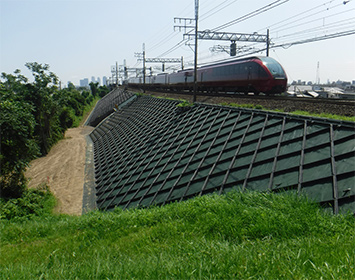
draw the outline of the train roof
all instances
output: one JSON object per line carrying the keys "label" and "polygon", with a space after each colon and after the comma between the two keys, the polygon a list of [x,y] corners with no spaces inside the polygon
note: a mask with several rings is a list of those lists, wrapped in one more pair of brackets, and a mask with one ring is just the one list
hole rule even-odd
{"label": "train roof", "polygon": [[[238,62],[245,62],[253,60],[258,60],[263,61],[267,59],[268,61],[272,60],[279,64],[275,59],[270,57],[264,56],[250,56],[252,57],[247,57],[243,58],[228,60],[221,62],[214,63],[198,67],[198,69],[202,69],[207,68],[224,65],[229,65]],[[190,72],[194,70],[193,68],[187,68],[189,69],[178,70],[177,72],[169,73],[168,74],[181,73],[186,72]],[[161,73],[157,75],[167,74],[168,73]]]}
{"label": "train roof", "polygon": [[263,60],[264,56],[251,56],[253,57],[249,57],[237,59],[229,60],[217,63],[214,63],[207,65],[199,67],[200,68],[205,68],[210,67],[217,66],[225,64],[229,64],[237,62],[249,61],[255,59]]}

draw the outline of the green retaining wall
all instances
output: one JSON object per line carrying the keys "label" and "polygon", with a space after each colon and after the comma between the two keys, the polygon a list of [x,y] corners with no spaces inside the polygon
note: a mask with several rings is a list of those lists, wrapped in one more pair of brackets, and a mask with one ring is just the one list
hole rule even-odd
{"label": "green retaining wall", "polygon": [[109,210],[115,207],[128,208],[141,206],[160,205],[214,192],[220,194],[233,190],[248,190],[303,193],[335,213],[350,211],[355,212],[355,123],[334,121],[322,119],[292,116],[287,114],[273,113],[262,111],[198,104],[191,107],[176,107],[180,102],[144,96],[136,99],[113,114],[97,126],[90,136],[93,141],[97,206],[101,209]]}

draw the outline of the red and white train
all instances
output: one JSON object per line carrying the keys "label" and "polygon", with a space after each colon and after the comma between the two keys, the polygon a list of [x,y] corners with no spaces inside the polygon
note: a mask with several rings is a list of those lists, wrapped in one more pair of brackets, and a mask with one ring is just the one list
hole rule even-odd
{"label": "red and white train", "polygon": [[[201,92],[238,92],[247,93],[252,92],[255,94],[263,93],[268,94],[278,94],[286,91],[287,85],[287,77],[283,68],[275,59],[268,57],[256,57],[252,57],[204,66],[197,69],[197,90]],[[169,74],[164,73],[153,76],[147,76],[145,82],[145,89],[154,89],[174,91],[192,91],[194,87],[194,69],[188,69]],[[124,83],[131,87],[141,88],[143,85],[143,78],[131,78]]]}

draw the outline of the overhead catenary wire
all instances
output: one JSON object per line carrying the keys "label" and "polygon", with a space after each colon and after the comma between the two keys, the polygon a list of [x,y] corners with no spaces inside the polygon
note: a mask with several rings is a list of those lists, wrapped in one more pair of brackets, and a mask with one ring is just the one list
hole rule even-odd
{"label": "overhead catenary wire", "polygon": [[[226,3],[231,0],[225,0],[225,1],[218,5],[212,9],[205,13],[200,16],[200,21],[203,21],[219,12],[224,9],[228,7],[234,3],[238,1],[239,0],[233,0],[229,3]],[[224,6],[222,5],[225,4]]]}
{"label": "overhead catenary wire", "polygon": [[[279,32],[287,30],[304,25],[308,25],[310,23],[322,20],[328,19],[335,16],[342,15],[342,14],[350,12],[355,10],[355,9],[352,9],[344,11],[334,14],[330,15],[326,17],[317,17],[319,18],[312,19],[308,21],[302,21],[302,22],[297,24],[290,27],[286,27],[286,29],[284,26],[279,29],[273,29],[274,32]],[[295,23],[305,19],[310,18],[310,16],[306,16],[308,17],[305,17],[291,23]],[[317,14],[310,15],[312,16],[320,13],[315,13]]]}
{"label": "overhead catenary wire", "polygon": [[[292,46],[297,45],[309,43],[317,41],[321,41],[340,37],[349,36],[354,34],[354,29],[346,30],[344,29],[353,27],[353,18],[342,20],[334,23],[326,24],[320,27],[319,26],[296,32],[298,34],[288,34],[284,35],[280,38],[290,37],[287,42],[284,41],[283,43],[278,40],[271,48],[283,47],[283,48]],[[305,11],[309,12],[322,7],[327,4],[331,4],[335,0],[332,0]],[[324,20],[334,16],[340,15],[353,10],[353,9],[346,11],[320,18],[312,21],[323,19]],[[264,51],[266,49],[259,49],[259,50],[247,53],[240,56],[240,57],[257,53]],[[342,6],[347,3],[351,1],[350,1],[336,5],[326,9],[327,12],[331,9]],[[305,33],[315,33],[316,31],[320,31],[312,36],[316,37],[305,36]],[[247,19],[247,15],[239,18],[241,20]],[[294,27],[301,26],[307,23],[302,23]],[[296,15],[304,15],[305,12]],[[299,21],[300,20],[292,21],[292,23]],[[342,25],[339,24],[344,21]],[[297,39],[301,36],[303,38]],[[283,29],[287,31],[287,28]],[[311,22],[309,20],[308,24]]]}
{"label": "overhead catenary wire", "polygon": [[[325,17],[318,17],[307,21],[303,21],[297,24],[287,28],[273,30],[277,35],[273,37],[273,44],[280,45],[295,45],[291,43],[294,41],[304,41],[305,43],[317,41],[316,37],[317,38],[322,38],[326,35],[332,38],[333,34],[340,34],[348,37],[349,31],[351,35],[355,27],[354,25],[355,17],[346,18],[344,19],[343,15],[346,13],[353,12],[354,9],[348,9],[350,10],[343,11],[329,15]],[[327,23],[331,18],[342,16],[340,20]],[[304,26],[311,27],[305,29],[297,30],[295,29]],[[316,25],[315,23],[321,21],[321,24]],[[301,19],[291,22],[295,23]],[[340,5],[338,5],[331,7],[333,8]],[[285,33],[285,31],[289,31],[289,33]],[[294,29],[294,32],[290,31]],[[339,37],[338,35],[335,37]]]}
{"label": "overhead catenary wire", "polygon": [[161,47],[163,44],[167,44],[170,40],[178,35],[176,32],[173,32],[171,33],[167,36],[163,38],[155,44],[146,50],[149,51],[154,51],[157,47]]}
{"label": "overhead catenary wire", "polygon": [[[306,39],[305,40],[293,41],[286,43],[280,44],[276,44],[270,47],[271,49],[280,48],[288,48],[292,46],[304,44],[318,41],[322,41],[337,38],[346,36],[355,35],[355,29],[353,30],[352,30],[325,35],[319,37]],[[235,59],[236,58],[243,57],[247,55],[257,54],[258,53],[263,52],[267,49],[266,48],[262,48],[252,52],[250,52],[246,54],[238,55],[232,58],[228,58],[220,60],[214,62],[222,62]],[[205,64],[200,64],[203,65]]]}
{"label": "overhead catenary wire", "polygon": [[236,19],[222,25],[215,28],[211,29],[211,31],[218,31],[225,28],[229,27],[233,25],[241,22],[265,12],[277,7],[290,1],[288,0],[277,0],[265,6]]}
{"label": "overhead catenary wire", "polygon": [[276,30],[275,26],[280,25],[282,26],[280,27],[284,27],[284,26],[289,24],[288,21],[293,20],[298,17],[301,16],[303,16],[312,11],[320,8],[335,1],[336,0],[330,0],[332,1],[328,1],[320,5],[318,5],[302,12],[297,14],[290,17],[285,18],[271,25],[269,25],[257,31],[258,32],[262,31],[269,28],[269,29]]}
{"label": "overhead catenary wire", "polygon": [[296,45],[304,44],[313,42],[326,40],[335,38],[353,35],[355,35],[355,29],[351,30],[350,30],[334,33],[313,38],[286,43],[281,44],[272,46],[272,48],[276,48],[280,47],[287,48]]}
{"label": "overhead catenary wire", "polygon": [[[342,20],[328,23],[331,18],[342,16],[346,13],[352,12],[354,9],[339,12],[313,18],[313,17],[332,10],[345,5],[352,1],[352,0],[344,2],[332,6],[328,6],[336,0],[327,1],[320,5],[313,7],[295,15],[284,19],[274,24],[265,27],[259,31],[271,28],[271,32],[273,35],[272,39],[274,43],[280,43],[286,39],[289,40],[299,40],[300,37],[307,38],[307,36],[318,36],[331,33],[332,32],[338,31],[337,26],[338,23],[343,22],[343,28],[339,31],[344,31],[347,29],[352,28],[352,21],[355,17],[346,18],[342,17]],[[302,26],[307,26],[307,29],[298,29]],[[317,22],[321,22],[321,25],[316,25]]]}
{"label": "overhead catenary wire", "polygon": [[[329,15],[310,20],[305,23],[304,19],[332,10],[344,5],[344,2],[328,7],[336,0],[331,0],[306,10],[293,16],[289,16],[286,20],[278,22],[267,27],[274,27],[271,34],[278,34],[272,38],[273,43],[270,47],[271,49],[280,48],[287,48],[291,46],[326,40],[336,38],[353,35],[354,34],[354,22],[355,18],[348,18],[324,24],[325,22],[334,17],[343,15],[354,10],[352,9]],[[288,2],[290,0],[278,0],[251,12],[232,21],[228,22],[213,29],[210,31],[217,31],[252,18]],[[217,14],[221,10],[236,2],[237,0],[230,1],[226,0],[203,14],[200,18],[205,19]],[[186,45],[188,41],[183,39],[158,56],[162,57],[167,55]],[[164,42],[168,43],[178,35],[178,33],[171,33],[167,38],[159,41],[150,48],[153,49],[160,47]],[[240,57],[266,51],[263,48],[252,52],[243,54]],[[310,27],[311,23],[315,23],[323,19],[323,25]],[[205,59],[211,58],[211,55],[200,56],[201,61]],[[190,61],[184,57],[184,64],[188,65]],[[307,29],[298,29],[306,24]],[[224,59],[223,60],[233,59],[236,57]],[[203,63],[198,64],[203,66]]]}
{"label": "overhead catenary wire", "polygon": [[158,58],[165,56],[169,54],[174,51],[182,45],[188,40],[184,39],[183,39],[168,50],[158,56]]}
{"label": "overhead catenary wire", "polygon": [[293,40],[298,40],[302,38],[312,38],[311,36],[315,37],[338,32],[338,31],[343,32],[355,29],[355,18],[353,21],[349,21],[345,23],[338,23],[338,21],[336,25],[326,25],[325,27],[319,28],[321,27],[308,29],[301,31],[274,38],[273,42],[281,43],[288,40],[288,41]]}
{"label": "overhead catenary wire", "polygon": [[[238,21],[246,20],[247,19],[251,17],[252,17],[276,7],[289,1],[290,0],[279,0],[272,2],[272,3],[262,7],[262,8],[255,10],[255,11],[248,14],[233,21],[226,24],[224,24],[229,26],[234,24]],[[182,40],[174,46],[167,51],[160,55],[158,56],[161,57],[170,53],[175,50],[180,46],[181,46],[184,41],[187,42],[184,40]],[[216,28],[211,31],[216,31],[222,28],[224,25],[221,26]],[[217,7],[227,2],[228,1],[224,1],[223,3],[217,6]],[[232,4],[233,3],[238,0],[233,0]]]}

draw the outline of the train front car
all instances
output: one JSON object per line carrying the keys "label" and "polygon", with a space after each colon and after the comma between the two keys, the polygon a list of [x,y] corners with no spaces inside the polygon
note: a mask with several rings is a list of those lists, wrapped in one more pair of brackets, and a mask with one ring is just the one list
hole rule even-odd
{"label": "train front car", "polygon": [[276,94],[286,91],[287,83],[287,78],[285,72],[280,64],[274,59],[267,57],[250,57],[248,58],[240,59],[222,63],[201,67],[198,71],[198,80],[199,86],[205,90],[218,91],[247,93],[251,92],[258,94],[261,92],[267,94]]}
{"label": "train front car", "polygon": [[265,70],[268,76],[268,79],[263,79],[260,76],[260,84],[256,85],[259,89],[259,91],[268,94],[279,94],[285,92],[287,89],[287,77],[285,72],[282,66],[274,59],[270,57],[259,57],[254,61],[257,63]]}

